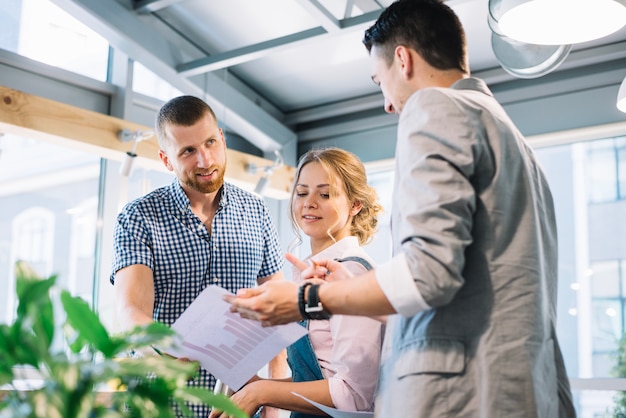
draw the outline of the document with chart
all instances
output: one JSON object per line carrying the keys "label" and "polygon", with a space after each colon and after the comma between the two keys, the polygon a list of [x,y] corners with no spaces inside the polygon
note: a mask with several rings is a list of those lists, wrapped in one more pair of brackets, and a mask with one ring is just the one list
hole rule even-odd
{"label": "document with chart", "polygon": [[241,318],[239,314],[229,312],[230,304],[221,298],[229,292],[219,286],[211,285],[206,288],[183,313],[172,326],[182,339],[177,350],[167,350],[169,354],[178,357],[184,357],[198,361],[201,365],[233,390],[238,390],[265,365],[283,349],[305,335],[307,329],[295,323],[270,327],[262,327],[259,321]]}

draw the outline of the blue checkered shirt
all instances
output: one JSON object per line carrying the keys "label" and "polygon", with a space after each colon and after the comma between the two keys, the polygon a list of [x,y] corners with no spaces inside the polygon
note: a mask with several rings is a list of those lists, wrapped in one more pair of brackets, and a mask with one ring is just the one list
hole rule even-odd
{"label": "blue checkered shirt", "polygon": [[[254,287],[259,279],[275,274],[283,268],[283,259],[277,232],[265,202],[257,196],[229,183],[224,184],[218,209],[213,220],[211,234],[197,216],[192,213],[189,200],[176,178],[170,185],[159,188],[127,204],[118,216],[114,238],[114,256],[112,274],[110,279],[113,284],[115,272],[124,267],[136,264],[144,264],[152,269],[155,289],[154,320],[171,325],[194,300],[208,284],[216,284],[232,292],[245,287]],[[213,389],[216,379],[202,368],[199,378],[189,384]]]}

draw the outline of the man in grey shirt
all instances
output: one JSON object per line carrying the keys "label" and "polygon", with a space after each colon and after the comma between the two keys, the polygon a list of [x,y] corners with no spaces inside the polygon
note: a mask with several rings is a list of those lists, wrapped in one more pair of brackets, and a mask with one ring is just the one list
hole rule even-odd
{"label": "man in grey shirt", "polygon": [[365,33],[364,43],[370,53],[372,80],[379,85],[385,98],[385,111],[399,113],[392,223],[393,259],[354,279],[334,260],[319,260],[311,267],[288,255],[288,259],[302,269],[304,278],[323,277],[326,281],[300,292],[292,283],[279,283],[241,291],[233,302],[233,308],[268,325],[324,314],[389,315],[376,406],[376,417],[575,417],[568,381],[555,331],[557,288],[557,238],[553,199],[544,175],[526,141],[482,80],[469,77],[464,31],[455,13],[440,0],[401,0],[393,3]]}

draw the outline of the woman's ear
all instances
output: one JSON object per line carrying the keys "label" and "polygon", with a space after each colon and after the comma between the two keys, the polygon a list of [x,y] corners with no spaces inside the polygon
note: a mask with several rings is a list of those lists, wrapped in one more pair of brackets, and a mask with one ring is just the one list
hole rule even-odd
{"label": "woman's ear", "polygon": [[351,208],[350,213],[351,216],[354,216],[358,214],[362,208],[363,207],[362,202],[358,201],[354,201]]}

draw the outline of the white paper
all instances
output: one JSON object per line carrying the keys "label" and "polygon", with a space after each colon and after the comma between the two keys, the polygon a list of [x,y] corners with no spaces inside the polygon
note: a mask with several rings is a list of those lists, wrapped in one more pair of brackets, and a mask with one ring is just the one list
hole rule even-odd
{"label": "white paper", "polygon": [[295,392],[290,392],[293,394],[303,399],[311,404],[315,406],[330,416],[334,418],[364,418],[366,417],[371,418],[375,417],[373,412],[353,411],[345,411],[330,407],[324,405],[309,399],[304,396],[299,394]]}
{"label": "white paper", "polygon": [[262,327],[259,321],[244,319],[237,313],[230,313],[230,304],[221,298],[229,292],[219,286],[209,285],[183,313],[172,326],[182,339],[179,350],[165,350],[176,357],[185,357],[198,362],[217,378],[234,390],[238,390],[284,348],[296,341],[307,333],[305,328],[295,323],[271,327]]}

